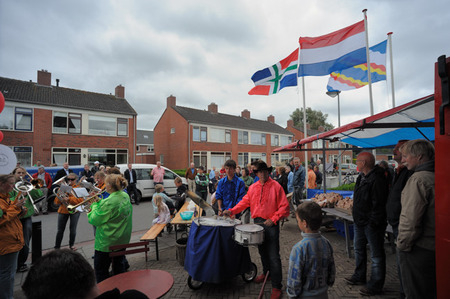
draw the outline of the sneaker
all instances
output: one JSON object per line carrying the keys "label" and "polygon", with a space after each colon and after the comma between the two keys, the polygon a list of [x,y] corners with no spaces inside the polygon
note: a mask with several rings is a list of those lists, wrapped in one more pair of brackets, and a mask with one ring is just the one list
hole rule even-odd
{"label": "sneaker", "polygon": [[[265,276],[265,274],[262,274],[258,276],[254,279],[255,284],[256,283],[263,283],[265,279],[266,274]],[[270,280],[271,279],[269,274],[268,280]]]}
{"label": "sneaker", "polygon": [[271,299],[277,299],[281,298],[281,293],[282,295],[281,289],[273,288],[272,287]]}
{"label": "sneaker", "polygon": [[382,292],[381,290],[377,291],[379,290],[372,290],[365,287],[361,289],[359,290],[361,291],[359,291],[361,295],[366,296],[372,296],[381,294]]}
{"label": "sneaker", "polygon": [[19,267],[18,266],[17,272],[25,272],[29,270],[28,266],[27,265],[23,265]]}
{"label": "sneaker", "polygon": [[356,279],[352,276],[353,277],[345,277],[344,279],[347,283],[349,285],[363,285],[367,282],[363,281],[360,281]]}

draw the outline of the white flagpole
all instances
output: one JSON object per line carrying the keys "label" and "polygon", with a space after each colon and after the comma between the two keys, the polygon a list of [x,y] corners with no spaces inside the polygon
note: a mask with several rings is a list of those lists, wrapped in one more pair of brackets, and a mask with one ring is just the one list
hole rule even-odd
{"label": "white flagpole", "polygon": [[370,111],[371,115],[375,115],[374,114],[373,102],[372,89],[371,70],[369,50],[368,28],[367,19],[367,14],[366,16],[367,8],[362,11],[364,15],[365,34],[366,40],[366,52],[367,62],[368,82],[369,89],[370,107]]}
{"label": "white flagpole", "polygon": [[391,83],[392,101],[392,106],[394,109],[395,105],[395,97],[394,78],[394,73],[392,48],[392,40],[391,35],[392,37],[393,32],[389,32],[388,35],[387,33],[388,37],[389,54],[390,60],[390,71]]}
{"label": "white flagpole", "polygon": [[[308,136],[307,132],[306,111],[306,102],[305,89],[304,76],[302,76],[302,80],[303,100],[303,116],[304,134],[304,138],[307,138]],[[308,151],[305,151],[305,177],[306,189],[308,189],[308,173],[307,175],[308,169]],[[304,146],[306,150],[308,147],[306,143],[305,144]]]}
{"label": "white flagpole", "polygon": [[[306,117],[306,100],[305,89],[304,76],[302,76],[302,87],[303,107],[303,116],[304,134],[304,138],[307,138],[307,134]],[[306,179],[305,177],[306,186],[308,186],[307,166],[308,165],[307,152],[308,151],[305,151],[305,169]],[[298,62],[298,66],[297,83],[297,87],[299,86],[298,77],[300,69],[300,54],[301,48],[299,44]],[[307,144],[305,144],[304,146],[306,150],[307,149]],[[299,113],[299,117],[300,119],[300,115]]]}

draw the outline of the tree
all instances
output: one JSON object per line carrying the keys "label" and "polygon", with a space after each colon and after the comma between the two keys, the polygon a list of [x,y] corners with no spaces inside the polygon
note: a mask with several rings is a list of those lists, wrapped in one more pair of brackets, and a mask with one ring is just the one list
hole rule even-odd
{"label": "tree", "polygon": [[[316,129],[316,130],[321,126],[323,126],[326,132],[327,131],[332,129],[335,127],[330,123],[325,122],[327,121],[328,114],[324,114],[320,111],[318,111],[314,110],[309,107],[306,108],[306,113],[307,123],[309,123],[311,129]],[[290,117],[294,122],[294,126],[298,127],[303,128],[303,108],[300,109],[296,108],[298,109],[294,110]]]}

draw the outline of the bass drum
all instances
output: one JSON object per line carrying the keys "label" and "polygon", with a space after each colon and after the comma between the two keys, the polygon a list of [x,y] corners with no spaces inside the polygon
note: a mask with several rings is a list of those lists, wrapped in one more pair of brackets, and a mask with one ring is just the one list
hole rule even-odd
{"label": "bass drum", "polygon": [[259,245],[263,243],[264,241],[264,229],[262,226],[254,224],[241,224],[243,225],[239,225],[235,226],[234,239],[237,243],[244,246],[255,245]]}

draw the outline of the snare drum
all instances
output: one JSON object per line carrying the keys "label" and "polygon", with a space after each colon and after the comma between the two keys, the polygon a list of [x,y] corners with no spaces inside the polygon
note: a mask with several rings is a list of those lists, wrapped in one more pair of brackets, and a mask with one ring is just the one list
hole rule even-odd
{"label": "snare drum", "polygon": [[239,244],[244,246],[253,245],[259,245],[263,243],[264,241],[264,229],[262,226],[254,224],[245,224],[241,225],[237,225],[235,228],[234,236],[234,240]]}

